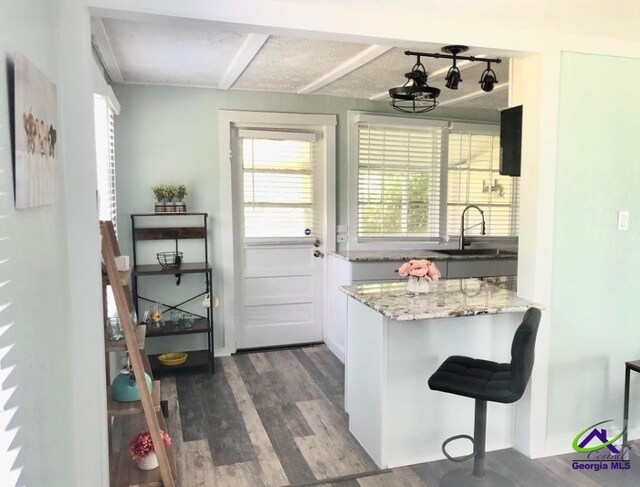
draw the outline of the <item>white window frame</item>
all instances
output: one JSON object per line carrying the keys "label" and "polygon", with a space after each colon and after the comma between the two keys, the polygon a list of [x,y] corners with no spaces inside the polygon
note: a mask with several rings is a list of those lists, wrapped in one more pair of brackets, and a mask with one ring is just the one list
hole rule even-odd
{"label": "white window frame", "polygon": [[[348,187],[349,197],[348,220],[348,248],[352,250],[435,249],[449,247],[457,243],[457,235],[447,235],[448,166],[448,130],[472,130],[478,133],[499,133],[499,123],[416,118],[405,116],[382,115],[368,112],[349,111],[348,141],[349,145],[349,180]],[[359,123],[370,123],[384,125],[406,126],[439,127],[443,128],[444,133],[441,156],[440,215],[440,236],[439,240],[411,237],[389,238],[359,238],[358,233],[358,204],[359,134],[358,127]],[[486,236],[480,237],[484,241],[511,243],[517,242],[517,237],[498,237]]]}

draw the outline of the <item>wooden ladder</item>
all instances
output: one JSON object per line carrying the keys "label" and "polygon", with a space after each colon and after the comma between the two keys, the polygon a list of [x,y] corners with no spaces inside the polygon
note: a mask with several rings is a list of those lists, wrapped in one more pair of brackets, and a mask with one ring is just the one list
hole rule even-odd
{"label": "wooden ladder", "polygon": [[[161,436],[160,422],[162,417],[155,402],[159,402],[160,381],[155,381],[153,388],[153,396],[144,379],[145,375],[145,366],[143,360],[143,353],[146,360],[146,352],[141,351],[140,339],[144,344],[144,337],[137,336],[140,327],[134,328],[132,321],[133,301],[128,286],[128,275],[118,271],[115,258],[120,253],[112,222],[100,222],[102,242],[102,255],[108,281],[111,285],[123,332],[126,345],[141,398],[142,409],[152,438],[159,465],[161,483],[156,482],[153,478],[158,476],[140,471],[135,472],[135,479],[115,483],[115,485],[161,485],[165,487],[175,487],[175,478],[167,449],[165,449]],[[116,469],[130,468],[132,462],[124,462],[120,454]],[[130,407],[128,403],[119,403],[119,407],[124,410]],[[118,471],[118,478],[127,478]],[[148,480],[142,480],[146,476],[151,476]],[[110,416],[114,414],[111,410]]]}

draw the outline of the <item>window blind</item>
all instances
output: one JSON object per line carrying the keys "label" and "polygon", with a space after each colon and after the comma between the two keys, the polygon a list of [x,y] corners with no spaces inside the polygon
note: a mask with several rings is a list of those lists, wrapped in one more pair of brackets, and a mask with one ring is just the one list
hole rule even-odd
{"label": "window blind", "polygon": [[358,196],[357,213],[359,238],[438,238],[440,221],[442,129],[438,127],[424,126],[395,126],[367,122],[358,124]]}
{"label": "window blind", "polygon": [[305,237],[305,228],[313,229],[313,140],[266,139],[262,138],[250,137],[241,139],[242,147],[244,225],[244,238],[292,238]]}
{"label": "window blind", "polygon": [[[486,223],[486,234],[492,236],[518,236],[519,178],[499,175],[500,140],[498,135],[489,133],[474,133],[473,129],[451,130],[448,137],[448,179],[447,214],[447,235],[459,235],[462,212],[467,205],[478,205],[484,212]],[[480,223],[480,215],[474,211],[469,211],[464,226],[469,227]],[[477,233],[471,231],[469,236]]]}
{"label": "window blind", "polygon": [[97,173],[98,179],[99,207],[99,212],[100,220],[108,220],[112,221],[117,235],[117,214],[116,189],[115,144],[114,119],[115,115],[109,104],[108,100],[104,97],[97,95],[94,98],[95,120],[96,148]]}

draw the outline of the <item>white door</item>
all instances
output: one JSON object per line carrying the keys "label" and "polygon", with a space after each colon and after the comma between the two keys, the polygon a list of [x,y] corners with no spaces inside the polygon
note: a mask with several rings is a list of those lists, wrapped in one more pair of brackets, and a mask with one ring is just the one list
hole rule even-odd
{"label": "white door", "polygon": [[318,170],[318,157],[323,157],[318,140],[320,134],[298,131],[236,129],[233,162],[235,170],[234,184],[235,220],[241,231],[234,234],[242,236],[236,247],[239,256],[241,306],[242,314],[237,321],[237,349],[320,342],[323,338],[322,305],[323,245],[320,239],[323,234],[321,226],[324,219],[322,204],[322,176]]}

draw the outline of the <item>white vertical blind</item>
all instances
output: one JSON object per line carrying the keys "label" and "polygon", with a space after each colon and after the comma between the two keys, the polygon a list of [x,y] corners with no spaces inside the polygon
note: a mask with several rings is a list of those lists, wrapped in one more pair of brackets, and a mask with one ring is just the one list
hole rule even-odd
{"label": "white vertical blind", "polygon": [[113,222],[114,228],[117,232],[116,176],[115,159],[115,151],[114,112],[111,107],[107,98],[96,94],[94,98],[97,172],[98,178],[99,208],[100,220],[109,220]]}
{"label": "white vertical blind", "polygon": [[[461,214],[467,205],[478,205],[484,212],[486,223],[486,234],[492,236],[518,236],[519,178],[499,175],[499,164],[500,142],[499,136],[491,133],[474,133],[473,129],[451,130],[448,137],[448,167],[447,228],[448,235],[459,235]],[[469,211],[465,226],[468,227],[480,223],[480,216],[476,211]],[[479,234],[479,227],[477,231],[470,231],[469,235]]]}
{"label": "white vertical blind", "polygon": [[[15,387],[10,388],[6,386],[7,380],[16,366],[7,367],[3,365],[3,359],[11,349],[11,346],[0,348],[0,484],[4,487],[15,487],[23,467],[16,467],[16,461],[20,452],[20,447],[12,445],[18,432],[19,428],[10,426],[11,421],[17,411],[15,407],[9,407],[9,402],[12,395],[15,390]],[[10,325],[0,326],[0,337],[9,330]],[[5,322],[2,319],[2,313],[9,304],[4,303],[0,307],[0,322]]]}
{"label": "white vertical blind", "polygon": [[292,140],[285,137],[278,139],[270,139],[254,137],[242,137],[243,200],[244,212],[244,238],[305,238],[305,229],[310,228],[313,232],[313,140]]}
{"label": "white vertical blind", "polygon": [[357,207],[358,235],[359,239],[376,238],[438,238],[440,217],[442,131],[441,127],[407,126],[398,126],[361,122],[358,126],[358,203]]}

